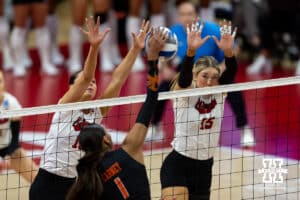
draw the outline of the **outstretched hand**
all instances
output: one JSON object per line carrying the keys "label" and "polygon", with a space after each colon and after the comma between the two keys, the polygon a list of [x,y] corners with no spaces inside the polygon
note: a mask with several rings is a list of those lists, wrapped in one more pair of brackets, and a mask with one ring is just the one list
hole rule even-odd
{"label": "outstretched hand", "polygon": [[192,24],[191,26],[187,25],[186,31],[187,29],[187,40],[188,50],[193,51],[195,51],[207,41],[210,37],[211,36],[207,36],[203,38],[201,38],[201,34],[204,26],[204,22],[202,20],[201,26],[199,23],[199,19],[196,19]]}
{"label": "outstretched hand", "polygon": [[150,30],[151,28],[150,21],[143,20],[143,21],[140,27],[139,34],[137,35],[134,33],[132,33],[133,43],[133,47],[138,49],[140,50],[144,48],[145,44],[145,39],[147,34]]}
{"label": "outstretched hand", "polygon": [[148,60],[157,60],[159,56],[159,52],[161,51],[165,44],[165,43],[169,36],[169,33],[163,29],[160,29],[159,27],[157,28],[156,28],[151,31],[147,45],[148,50],[147,53]]}
{"label": "outstretched hand", "polygon": [[110,28],[106,28],[104,31],[100,31],[99,29],[100,25],[100,17],[98,17],[96,22],[96,24],[94,19],[91,15],[91,17],[85,19],[85,25],[87,30],[85,30],[81,28],[81,30],[87,37],[90,44],[95,47],[99,47],[99,46],[105,38],[108,33],[110,32]]}
{"label": "outstretched hand", "polygon": [[232,31],[231,21],[228,21],[228,23],[225,19],[222,23],[221,21],[220,28],[221,37],[220,41],[216,36],[213,36],[213,38],[217,45],[225,54],[225,56],[229,56],[229,57],[233,55],[234,40],[237,30],[236,26],[233,32]]}

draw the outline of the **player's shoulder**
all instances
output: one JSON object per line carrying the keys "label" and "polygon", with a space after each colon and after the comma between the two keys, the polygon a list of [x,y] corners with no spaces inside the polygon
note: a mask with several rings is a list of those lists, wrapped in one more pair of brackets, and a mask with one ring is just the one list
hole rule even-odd
{"label": "player's shoulder", "polygon": [[16,97],[10,93],[8,92],[4,92],[4,96],[7,98],[12,99],[16,99]]}
{"label": "player's shoulder", "polygon": [[4,94],[4,98],[9,101],[9,102],[15,104],[13,103],[20,104],[16,97],[10,93],[9,92],[5,92]]}

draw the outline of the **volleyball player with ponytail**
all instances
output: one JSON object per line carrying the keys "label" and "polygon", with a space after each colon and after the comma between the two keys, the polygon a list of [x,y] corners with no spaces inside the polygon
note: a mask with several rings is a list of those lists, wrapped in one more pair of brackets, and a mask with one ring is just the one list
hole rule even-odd
{"label": "volleyball player with ponytail", "polygon": [[[68,195],[67,200],[77,200],[82,199],[97,200],[101,199],[110,200],[150,200],[150,188],[144,163],[143,148],[144,141],[146,136],[149,124],[157,103],[158,93],[158,55],[168,37],[165,33],[156,28],[151,34],[148,44],[148,50],[147,55],[149,68],[147,78],[147,96],[145,102],[141,108],[133,128],[129,131],[120,148],[112,150],[113,144],[110,136],[102,126],[95,124],[85,126],[81,131],[79,135],[79,144],[81,149],[85,152],[85,156],[79,160],[77,167],[78,178],[72,187]],[[143,32],[145,30],[139,30]]]}

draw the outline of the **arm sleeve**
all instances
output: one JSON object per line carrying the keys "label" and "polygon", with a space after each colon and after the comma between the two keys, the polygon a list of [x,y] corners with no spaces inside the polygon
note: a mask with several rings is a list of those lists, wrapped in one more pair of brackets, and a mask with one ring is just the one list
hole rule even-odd
{"label": "arm sleeve", "polygon": [[157,60],[155,61],[148,61],[149,69],[147,76],[147,96],[145,101],[141,108],[136,120],[136,123],[140,123],[146,125],[144,126],[148,127],[152,116],[156,107],[158,95],[158,62]]}
{"label": "arm sleeve", "polygon": [[221,85],[225,84],[229,84],[234,83],[234,81],[237,71],[237,62],[234,56],[230,57],[225,57],[225,64],[226,68],[224,72],[222,74],[219,80],[219,82]]}
{"label": "arm sleeve", "polygon": [[183,61],[180,67],[180,73],[178,81],[178,85],[182,88],[186,88],[190,86],[192,82],[193,76],[192,70],[194,61],[194,55],[193,57],[185,56]]}
{"label": "arm sleeve", "polygon": [[13,153],[19,146],[19,136],[21,124],[21,121],[19,120],[15,120],[17,121],[11,121],[10,123],[10,127],[12,135],[12,137],[11,142],[8,147],[8,152],[7,152],[9,155]]}

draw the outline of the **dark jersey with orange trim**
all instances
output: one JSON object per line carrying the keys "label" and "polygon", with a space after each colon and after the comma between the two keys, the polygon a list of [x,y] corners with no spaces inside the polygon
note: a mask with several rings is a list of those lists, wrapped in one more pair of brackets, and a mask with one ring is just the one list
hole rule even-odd
{"label": "dark jersey with orange trim", "polygon": [[118,149],[105,154],[101,161],[100,168],[100,173],[104,188],[102,199],[106,200],[150,200],[150,188],[148,180],[145,166],[135,160],[129,155],[121,148]]}

